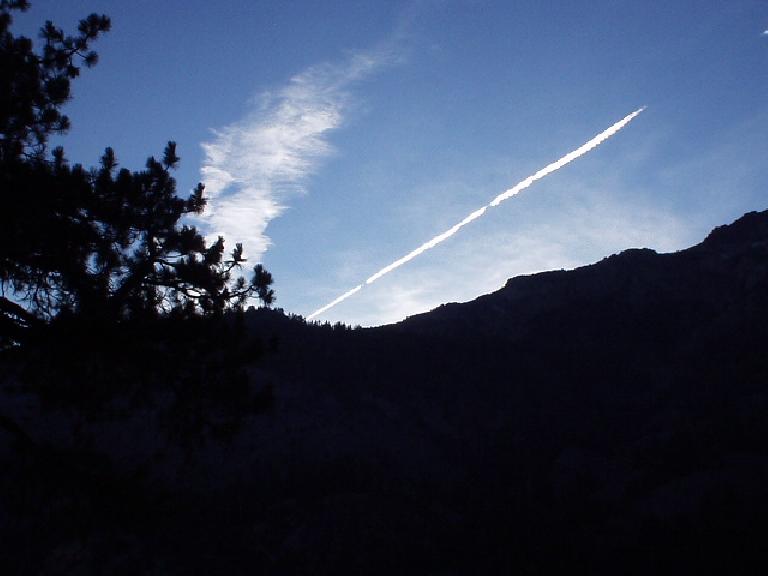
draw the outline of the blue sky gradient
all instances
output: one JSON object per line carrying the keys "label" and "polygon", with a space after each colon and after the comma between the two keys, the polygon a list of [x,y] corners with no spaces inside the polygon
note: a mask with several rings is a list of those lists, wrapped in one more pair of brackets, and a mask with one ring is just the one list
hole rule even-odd
{"label": "blue sky gradient", "polygon": [[[167,139],[176,139],[182,163],[176,174],[181,194],[207,175],[214,213],[226,214],[224,231],[229,242],[243,241],[275,276],[279,307],[306,315],[453,224],[506,189],[579,145],[641,105],[649,108],[613,139],[464,228],[459,234],[329,311],[321,319],[367,325],[391,322],[449,301],[467,300],[500,287],[512,275],[585,264],[631,246],[673,251],[699,241],[710,228],[768,204],[768,2],[755,0],[594,1],[454,1],[258,2],[33,0],[31,11],[16,18],[15,31],[33,35],[46,18],[71,31],[90,12],[107,13],[114,29],[96,44],[101,61],[74,83],[74,99],[66,108],[74,128],[61,140],[71,161],[95,165],[105,146],[113,146],[123,167],[139,169],[149,154],[160,154]],[[216,189],[213,164],[239,183]],[[223,159],[211,163],[210,149],[218,144]],[[260,201],[277,207],[267,215]],[[202,225],[217,228],[209,217]]]}

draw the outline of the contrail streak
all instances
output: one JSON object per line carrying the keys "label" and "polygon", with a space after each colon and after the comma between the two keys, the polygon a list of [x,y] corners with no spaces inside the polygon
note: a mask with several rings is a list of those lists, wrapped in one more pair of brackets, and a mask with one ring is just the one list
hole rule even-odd
{"label": "contrail streak", "polygon": [[357,286],[307,316],[308,321],[312,319],[338,304],[362,289],[366,285],[371,284],[385,275],[439,244],[453,235],[464,226],[479,218],[490,208],[495,207],[530,186],[536,181],[561,168],[587,153],[615,134],[623,128],[644,110],[644,106],[625,117],[578,148],[555,161],[498,195],[488,204],[472,212],[462,220],[444,232],[434,237],[409,253],[380,270],[368,278],[365,283]]}
{"label": "contrail streak", "polygon": [[308,316],[307,319],[311,319],[319,315],[341,302],[354,294],[359,291],[363,288],[362,283],[354,288],[346,292],[331,302],[324,306],[320,308]]}

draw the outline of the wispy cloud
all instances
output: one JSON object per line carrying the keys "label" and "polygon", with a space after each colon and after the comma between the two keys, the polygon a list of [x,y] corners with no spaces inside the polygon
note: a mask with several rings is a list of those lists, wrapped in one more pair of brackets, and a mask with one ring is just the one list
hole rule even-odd
{"label": "wispy cloud", "polygon": [[306,179],[333,150],[328,140],[329,132],[341,126],[350,100],[349,87],[392,59],[388,50],[356,52],[340,63],[314,66],[296,75],[281,89],[263,93],[254,99],[251,111],[240,121],[213,131],[213,140],[203,143],[204,158],[201,174],[206,185],[207,207],[201,218],[204,231],[211,237],[222,235],[231,242],[242,242],[247,256],[251,261],[258,261],[271,243],[265,231],[270,221],[284,212],[286,196],[303,191]]}

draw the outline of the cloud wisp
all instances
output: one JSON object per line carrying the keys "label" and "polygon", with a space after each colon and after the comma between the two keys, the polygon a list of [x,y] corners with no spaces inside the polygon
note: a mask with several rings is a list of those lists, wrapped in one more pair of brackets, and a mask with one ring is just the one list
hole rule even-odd
{"label": "cloud wisp", "polygon": [[486,205],[472,212],[459,222],[444,232],[439,234],[404,256],[381,269],[368,278],[365,282],[348,291],[329,303],[316,310],[306,317],[309,320],[313,319],[360,291],[364,286],[372,283],[451,237],[463,227],[484,215],[489,208],[497,207],[506,200],[532,185],[536,181],[561,168],[592,150],[615,134],[623,128],[646,108],[642,106],[591,139],[581,146],[555,161],[498,195]]}
{"label": "cloud wisp", "polygon": [[354,54],[341,64],[325,64],[312,67],[295,76],[282,89],[261,94],[254,102],[253,109],[241,120],[214,132],[213,140],[202,143],[204,157],[201,175],[206,185],[207,206],[200,218],[202,226],[210,239],[221,235],[243,243],[245,254],[251,261],[258,261],[271,244],[266,232],[267,224],[286,210],[283,201],[287,195],[302,191],[304,181],[333,150],[328,140],[329,132],[341,126],[349,100],[348,89],[352,83],[363,78],[389,60],[386,50]]}

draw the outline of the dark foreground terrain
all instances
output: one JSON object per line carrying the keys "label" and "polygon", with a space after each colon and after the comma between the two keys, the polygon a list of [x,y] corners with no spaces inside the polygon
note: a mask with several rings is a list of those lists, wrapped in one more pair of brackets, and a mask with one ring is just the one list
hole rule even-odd
{"label": "dark foreground terrain", "polygon": [[671,255],[632,249],[585,268],[514,278],[501,290],[465,304],[450,304],[391,326],[363,330],[311,325],[276,311],[257,310],[219,325],[129,326],[117,330],[61,324],[0,359],[0,574],[21,574],[731,574],[765,574],[768,519],[768,213],[762,211],[715,230],[700,245]]}

